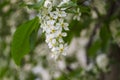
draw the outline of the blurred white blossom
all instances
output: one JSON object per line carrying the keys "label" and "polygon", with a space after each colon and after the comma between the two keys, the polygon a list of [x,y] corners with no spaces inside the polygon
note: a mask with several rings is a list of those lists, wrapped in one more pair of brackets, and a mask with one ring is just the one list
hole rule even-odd
{"label": "blurred white blossom", "polygon": [[80,21],[81,13],[79,8],[77,8],[77,10],[76,15],[72,18],[75,20],[76,20]]}
{"label": "blurred white blossom", "polygon": [[106,68],[108,65],[109,60],[106,54],[99,54],[96,59],[96,62],[99,68],[103,70],[106,70]]}
{"label": "blurred white blossom", "polygon": [[49,72],[40,65],[36,65],[38,66],[33,67],[32,72],[37,75],[41,75],[42,76],[42,80],[50,80],[51,77],[50,76]]}

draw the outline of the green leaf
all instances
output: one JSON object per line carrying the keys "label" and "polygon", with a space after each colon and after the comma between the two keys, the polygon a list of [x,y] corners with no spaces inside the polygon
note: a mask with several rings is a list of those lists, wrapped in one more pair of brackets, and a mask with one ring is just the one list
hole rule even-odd
{"label": "green leaf", "polygon": [[37,17],[33,19],[29,21],[28,21],[25,23],[19,26],[14,34],[13,38],[11,52],[12,50],[12,56],[14,60],[17,65],[20,65],[20,62],[24,55],[25,55],[30,52],[30,38],[31,34],[35,29],[39,27],[39,18]]}
{"label": "green leaf", "polygon": [[90,14],[90,7],[84,6],[80,6],[80,12],[84,14]]}
{"label": "green leaf", "polygon": [[42,1],[32,4],[27,4],[24,2],[20,2],[19,5],[21,7],[26,7],[26,6],[31,9],[31,8],[39,10],[37,9],[41,9],[41,8],[43,5],[45,1],[46,0],[40,0]]}
{"label": "green leaf", "polygon": [[30,37],[30,46],[31,50],[33,50],[35,45],[35,42],[37,38],[38,30],[39,26],[36,31],[35,29],[31,34]]}
{"label": "green leaf", "polygon": [[109,42],[111,37],[111,35],[107,26],[108,25],[105,25],[101,27],[100,32],[100,37],[102,41],[102,45],[101,48],[102,46],[102,51],[105,52],[106,52],[106,51],[108,47]]}
{"label": "green leaf", "polygon": [[40,2],[33,4],[28,4],[26,5],[30,8],[36,9],[40,9],[43,5],[45,1],[46,0],[41,0]]}
{"label": "green leaf", "polygon": [[6,76],[6,72],[8,71],[8,68],[6,67],[1,67],[3,68],[0,67],[1,68],[0,73],[0,80],[3,76],[4,77],[5,74]]}
{"label": "green leaf", "polygon": [[94,42],[93,43],[89,49],[88,50],[88,55],[91,57],[95,57],[96,53],[101,49],[101,41],[99,40],[97,40]]}
{"label": "green leaf", "polygon": [[81,75],[82,69],[80,68],[78,68],[74,70],[69,72],[68,74],[64,73],[61,73],[64,75],[62,75],[56,79],[54,80],[75,80],[79,78],[80,78],[80,73]]}

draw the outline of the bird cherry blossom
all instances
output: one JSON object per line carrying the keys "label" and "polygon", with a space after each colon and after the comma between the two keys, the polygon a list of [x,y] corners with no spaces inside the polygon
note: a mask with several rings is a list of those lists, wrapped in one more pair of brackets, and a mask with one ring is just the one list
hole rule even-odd
{"label": "bird cherry blossom", "polygon": [[[67,49],[68,47],[67,42],[66,44],[63,38],[64,37],[68,36],[67,35],[67,32],[65,31],[69,31],[68,25],[69,26],[68,22],[66,22],[65,17],[69,16],[68,15],[67,11],[66,13],[66,8],[60,8],[60,5],[62,5],[67,3],[71,0],[64,0],[60,2],[60,4],[57,4],[59,5],[55,7],[54,2],[53,4],[54,0],[45,0],[44,5],[42,9],[41,11],[40,9],[39,16],[41,25],[41,29],[42,27],[44,34],[45,32],[45,38],[46,38],[45,42],[47,43],[49,48],[50,48],[52,53],[52,58],[53,56],[56,60],[60,55],[66,55],[67,53]],[[77,16],[77,19],[80,20],[78,17],[79,16],[80,18],[81,13],[78,12],[80,12],[79,9],[77,11],[78,15],[76,15],[76,17],[74,16],[75,19]]]}

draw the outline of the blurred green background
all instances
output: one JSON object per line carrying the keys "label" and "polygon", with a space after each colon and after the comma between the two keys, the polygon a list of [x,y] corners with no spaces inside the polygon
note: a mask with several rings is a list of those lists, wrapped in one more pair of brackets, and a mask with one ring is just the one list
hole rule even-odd
{"label": "blurred green background", "polygon": [[38,1],[34,0],[0,0],[0,80],[120,80],[120,0],[78,0],[78,2],[81,6],[81,10],[82,14],[81,19],[80,21],[71,21],[70,24],[69,29],[70,27],[70,32],[68,32],[68,36],[65,40],[70,42],[68,51],[68,55],[62,58],[61,60],[57,61],[52,60],[50,56],[50,51],[45,41],[44,35],[41,34],[41,29],[39,30],[35,48],[27,55],[24,58],[20,66],[17,66],[14,62],[11,56],[11,43],[13,36],[14,33],[17,27],[21,24],[37,15],[37,11],[36,11],[32,9],[28,9],[27,7],[23,7],[23,3],[34,3]]}

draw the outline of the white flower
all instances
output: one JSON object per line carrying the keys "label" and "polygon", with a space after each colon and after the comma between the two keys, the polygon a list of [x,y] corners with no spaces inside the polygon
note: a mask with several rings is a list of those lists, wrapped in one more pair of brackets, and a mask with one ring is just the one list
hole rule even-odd
{"label": "white flower", "polygon": [[61,37],[66,37],[67,35],[67,33],[65,32],[57,31],[56,34],[56,36],[60,38]]}
{"label": "white flower", "polygon": [[50,21],[46,21],[47,23],[48,28],[49,27],[54,26],[55,21],[53,20],[48,20]]}
{"label": "white flower", "polygon": [[77,20],[80,21],[81,13],[79,8],[77,8],[77,12],[75,16],[74,15],[73,20]]}
{"label": "white flower", "polygon": [[52,3],[48,0],[46,0],[44,4],[45,9],[46,8],[48,8],[52,7]]}
{"label": "white flower", "polygon": [[56,8],[56,14],[60,17],[66,17],[67,13],[65,11],[61,10],[60,10]]}
{"label": "white flower", "polygon": [[60,7],[64,4],[68,3],[70,0],[64,0],[57,6]]}
{"label": "white flower", "polygon": [[54,37],[54,35],[46,35],[46,41],[47,43],[52,41],[52,40]]}
{"label": "white flower", "polygon": [[67,31],[68,30],[69,30],[68,26],[70,25],[67,23],[65,23],[63,19],[59,19],[59,23],[58,23],[55,25],[63,28],[63,29]]}
{"label": "white flower", "polygon": [[58,17],[57,13],[56,12],[55,10],[54,12],[50,12],[50,17],[54,18],[52,19],[57,19]]}
{"label": "white flower", "polygon": [[61,55],[66,55],[67,53],[67,48],[68,50],[67,44],[60,44],[59,47],[59,52],[63,54]]}
{"label": "white flower", "polygon": [[109,60],[106,54],[101,54],[97,56],[96,61],[97,64],[100,69],[105,70],[108,65]]}
{"label": "white flower", "polygon": [[64,42],[62,38],[58,38],[60,39],[58,40],[61,44],[62,43]]}
{"label": "white flower", "polygon": [[[56,47],[58,43],[59,42],[55,39],[53,39],[51,43],[52,43],[53,48],[57,48]],[[52,50],[51,49],[51,51],[52,51]]]}

